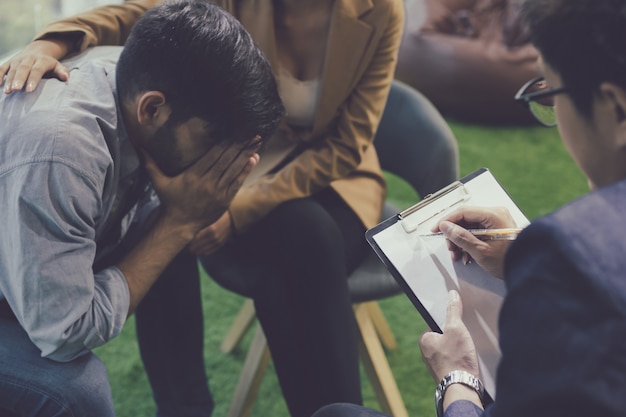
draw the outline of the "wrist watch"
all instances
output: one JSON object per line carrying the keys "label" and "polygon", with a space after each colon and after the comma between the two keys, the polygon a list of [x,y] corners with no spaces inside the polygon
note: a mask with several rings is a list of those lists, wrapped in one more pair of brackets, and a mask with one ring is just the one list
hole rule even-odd
{"label": "wrist watch", "polygon": [[443,401],[445,393],[448,387],[453,384],[458,383],[465,385],[475,390],[477,393],[482,404],[483,401],[484,388],[482,383],[479,378],[466,371],[458,370],[454,370],[447,374],[436,387],[435,395],[436,417],[443,417]]}

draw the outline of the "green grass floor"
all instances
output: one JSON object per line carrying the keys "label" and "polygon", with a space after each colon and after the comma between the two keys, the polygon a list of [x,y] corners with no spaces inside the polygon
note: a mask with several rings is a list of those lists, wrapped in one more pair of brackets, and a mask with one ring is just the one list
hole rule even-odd
{"label": "green grass floor", "polygon": [[[588,191],[586,181],[567,154],[560,141],[556,129],[534,128],[500,128],[471,126],[450,122],[459,143],[461,176],[481,167],[489,167],[527,216],[532,219],[547,213]],[[433,402],[434,383],[422,363],[418,346],[418,338],[426,325],[406,297],[399,295],[379,302],[398,341],[398,348],[387,353],[388,359],[409,413],[413,417],[434,415]],[[239,349],[230,354],[222,354],[218,347],[242,302],[242,298],[223,289],[204,276],[202,283],[206,332],[205,337],[206,366],[216,404],[215,417],[225,416],[250,340],[250,334]],[[150,390],[139,356],[135,336],[134,319],[131,317],[120,336],[96,351],[108,368],[118,417],[153,417],[155,410]],[[253,413],[256,417],[288,417],[272,367],[264,379]],[[390,199],[402,207],[412,205],[418,198],[411,188],[393,176],[388,176]],[[363,389],[366,406],[378,407],[367,379],[362,372]]]}

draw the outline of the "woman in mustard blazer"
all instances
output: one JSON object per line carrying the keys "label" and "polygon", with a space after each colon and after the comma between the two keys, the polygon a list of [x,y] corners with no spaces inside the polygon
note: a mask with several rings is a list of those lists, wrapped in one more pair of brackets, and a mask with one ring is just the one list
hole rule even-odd
{"label": "woman in mustard blazer", "polygon": [[[361,403],[357,337],[346,278],[368,251],[362,233],[379,221],[386,188],[373,142],[392,82],[403,25],[403,5],[401,0],[227,0],[215,2],[237,17],[267,55],[276,74],[288,114],[277,134],[267,142],[259,163],[222,218],[199,234],[189,250],[200,257],[209,275],[225,287],[252,298],[268,342],[285,400],[292,417],[309,416],[324,404],[335,402]],[[204,375],[202,352],[202,320],[199,307],[196,263],[194,257],[186,253],[170,266],[136,312],[138,336],[143,360],[151,382],[160,415],[184,416],[183,408],[210,413],[212,403]],[[135,0],[116,6],[108,6],[50,25],[38,39],[52,41],[66,53],[96,45],[122,45],[142,13],[161,2],[156,0]],[[446,141],[443,162],[445,173],[418,192],[431,192],[457,178],[457,159],[454,139],[445,126],[429,143]],[[418,138],[412,138],[415,143],[405,143],[408,148],[417,146]],[[181,271],[196,277],[180,279]],[[428,150],[424,148],[422,158],[427,159]],[[429,108],[429,116],[439,117]]]}

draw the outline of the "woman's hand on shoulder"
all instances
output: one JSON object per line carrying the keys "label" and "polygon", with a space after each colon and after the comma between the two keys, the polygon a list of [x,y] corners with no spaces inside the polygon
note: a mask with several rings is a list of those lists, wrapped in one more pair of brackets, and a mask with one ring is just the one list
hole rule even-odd
{"label": "woman's hand on shoulder", "polygon": [[69,49],[66,41],[54,39],[46,39],[42,40],[37,40],[31,43],[6,62],[0,66],[0,86],[4,85],[4,92],[7,94],[24,89],[27,93],[34,91],[43,77],[47,75],[65,81],[69,80],[69,69],[58,61],[66,55]]}

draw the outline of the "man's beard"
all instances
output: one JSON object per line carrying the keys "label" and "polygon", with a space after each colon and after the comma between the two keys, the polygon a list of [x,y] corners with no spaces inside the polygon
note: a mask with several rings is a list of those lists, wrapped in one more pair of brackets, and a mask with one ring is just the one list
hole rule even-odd
{"label": "man's beard", "polygon": [[144,148],[156,163],[160,170],[167,176],[172,177],[179,175],[186,168],[183,164],[182,157],[176,145],[173,129],[167,123],[157,130],[152,138],[146,144]]}

